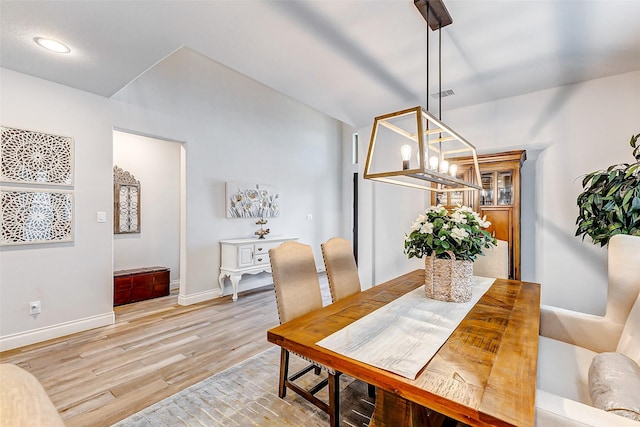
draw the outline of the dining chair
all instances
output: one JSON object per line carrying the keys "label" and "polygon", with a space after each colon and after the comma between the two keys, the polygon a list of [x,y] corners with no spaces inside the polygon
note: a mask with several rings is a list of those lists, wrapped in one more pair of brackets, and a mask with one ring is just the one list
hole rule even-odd
{"label": "dining chair", "polygon": [[[289,241],[269,250],[269,254],[279,319],[281,324],[295,319],[305,314],[323,307],[319,282],[312,250],[310,246],[293,241]],[[292,390],[328,414],[330,418],[330,425],[338,427],[339,423],[339,372],[305,358],[311,364],[290,376],[288,372],[290,353],[287,349],[281,348],[279,387],[278,394],[281,399],[285,397],[287,388]],[[329,375],[314,386],[307,390],[293,382],[312,370],[319,374],[321,369]],[[328,385],[328,404],[314,395]]]}
{"label": "dining chair", "polygon": [[354,294],[361,292],[361,288],[357,268],[349,240],[337,237],[334,237],[321,244],[321,248],[328,280],[332,302],[335,302]]}
{"label": "dining chair", "polygon": [[489,249],[483,249],[484,256],[479,256],[473,263],[473,275],[494,278],[500,278],[509,279],[509,249],[507,241],[497,240],[497,245]]}
{"label": "dining chair", "polygon": [[[344,298],[361,292],[361,287],[357,267],[349,240],[337,237],[333,237],[326,242],[321,244],[321,248],[329,285],[332,302],[334,303]],[[374,398],[376,394],[374,385],[368,384],[368,393],[369,397]]]}

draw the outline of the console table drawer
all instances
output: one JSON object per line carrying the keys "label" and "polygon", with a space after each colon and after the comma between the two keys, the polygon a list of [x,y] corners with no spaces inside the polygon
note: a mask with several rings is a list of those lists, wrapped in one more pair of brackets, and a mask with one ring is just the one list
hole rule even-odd
{"label": "console table drawer", "polygon": [[255,254],[254,259],[254,265],[270,265],[270,259],[268,253],[264,254]]}
{"label": "console table drawer", "polygon": [[281,242],[264,242],[266,243],[262,243],[254,245],[254,253],[256,257],[259,255],[265,254],[268,256],[268,250],[276,247],[283,243]]}

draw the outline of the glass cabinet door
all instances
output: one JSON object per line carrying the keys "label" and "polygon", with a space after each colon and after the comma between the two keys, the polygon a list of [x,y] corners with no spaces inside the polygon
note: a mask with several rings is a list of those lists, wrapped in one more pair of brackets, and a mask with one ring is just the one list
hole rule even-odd
{"label": "glass cabinet door", "polygon": [[512,196],[512,174],[511,170],[506,172],[499,172],[497,180],[498,186],[498,205],[513,205]]}
{"label": "glass cabinet door", "polygon": [[493,205],[494,193],[494,175],[491,171],[491,173],[481,173],[482,185],[483,188],[480,193],[480,206],[489,206]]}

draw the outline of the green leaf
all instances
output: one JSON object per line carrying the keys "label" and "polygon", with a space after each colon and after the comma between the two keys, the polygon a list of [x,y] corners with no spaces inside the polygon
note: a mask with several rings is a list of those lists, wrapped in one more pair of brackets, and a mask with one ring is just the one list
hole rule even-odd
{"label": "green leaf", "polygon": [[624,196],[622,201],[622,205],[623,209],[628,210],[630,210],[629,201],[632,199],[633,195],[633,191],[627,191]]}
{"label": "green leaf", "polygon": [[620,188],[622,184],[620,183],[613,185],[608,192],[606,196],[607,197],[609,197],[615,194]]}
{"label": "green leaf", "polygon": [[628,168],[625,174],[625,179],[632,175],[637,171],[640,166],[640,163],[636,163]]}

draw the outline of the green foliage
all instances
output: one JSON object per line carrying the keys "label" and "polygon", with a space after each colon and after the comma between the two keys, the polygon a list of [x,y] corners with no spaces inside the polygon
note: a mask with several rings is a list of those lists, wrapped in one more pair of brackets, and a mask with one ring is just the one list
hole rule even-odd
{"label": "green foliage", "polygon": [[441,206],[427,208],[424,214],[420,214],[411,227],[411,232],[406,237],[404,245],[408,258],[430,256],[435,252],[436,258],[449,259],[448,251],[452,252],[458,260],[475,260],[477,256],[483,254],[483,249],[493,247],[497,242],[485,229],[491,224],[468,207],[462,206],[450,211]]}
{"label": "green foliage", "polygon": [[579,213],[576,223],[577,225],[576,236],[582,236],[582,240],[587,235],[591,238],[594,244],[607,245],[611,236],[618,234],[626,234],[640,236],[640,145],[638,141],[640,133],[631,137],[630,144],[633,149],[633,155],[636,161],[635,163],[614,165],[604,170],[592,172],[586,175],[582,182],[583,191],[577,198]]}

